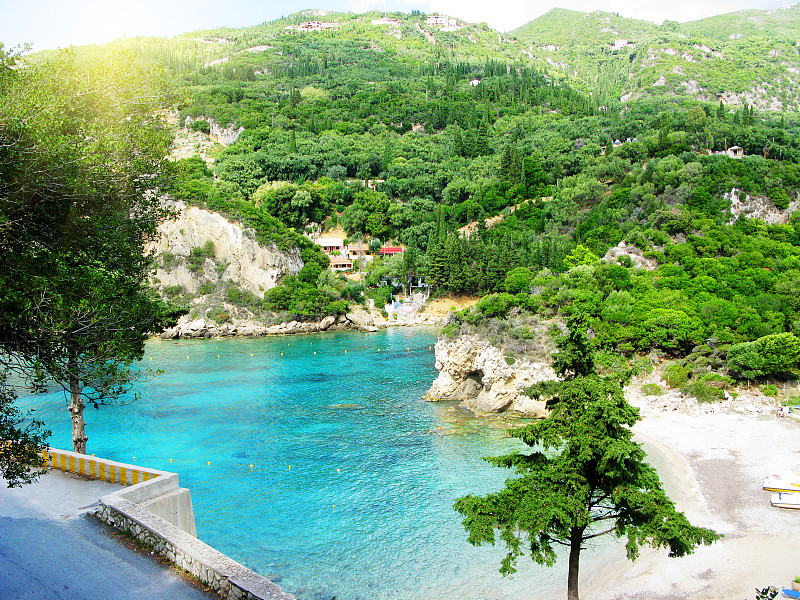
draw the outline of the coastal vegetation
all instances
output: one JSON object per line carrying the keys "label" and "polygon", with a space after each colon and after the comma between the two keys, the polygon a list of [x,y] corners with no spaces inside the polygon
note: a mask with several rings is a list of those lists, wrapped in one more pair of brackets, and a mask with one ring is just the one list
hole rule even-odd
{"label": "coastal vegetation", "polygon": [[[55,383],[68,393],[75,452],[87,452],[83,413],[86,403],[96,408],[120,396],[141,372],[130,367],[143,356],[146,335],[174,322],[180,311],[157,296],[147,283],[153,259],[144,252],[145,243],[155,237],[157,225],[170,214],[158,199],[165,157],[171,138],[155,111],[165,98],[160,82],[151,80],[135,61],[91,64],[80,63],[68,51],[49,61],[15,69],[15,57],[4,53],[0,72],[0,248],[0,359],[3,370],[3,399],[13,397],[15,384],[38,390]],[[30,452],[42,448],[43,438],[33,422],[11,438],[30,445]],[[19,454],[21,462],[35,466],[42,460]]]}
{"label": "coastal vegetation", "polygon": [[665,493],[654,468],[647,463],[640,444],[633,441],[631,428],[639,418],[639,412],[625,400],[623,390],[630,374],[605,376],[599,374],[587,334],[587,320],[578,312],[567,318],[567,332],[556,339],[558,351],[553,358],[553,365],[560,379],[538,383],[525,391],[534,398],[546,398],[549,414],[546,418],[510,431],[510,435],[523,441],[529,449],[504,456],[486,459],[495,465],[514,469],[519,477],[508,479],[503,490],[480,497],[466,496],[455,502],[455,509],[463,515],[469,543],[477,544],[502,542],[508,550],[499,570],[505,575],[514,573],[516,560],[527,552],[533,561],[551,567],[557,560],[556,547],[569,547],[567,593],[568,600],[579,600],[578,578],[581,551],[589,540],[608,535],[626,539],[627,558],[635,561],[642,545],[669,549],[669,556],[678,557],[691,553],[699,544],[708,545],[721,537],[710,529],[692,526]]}
{"label": "coastal vegetation", "polygon": [[[508,341],[524,335],[525,315],[546,319],[580,310],[589,320],[596,351],[630,357],[651,353],[675,360],[667,381],[703,398],[718,398],[735,379],[786,377],[798,366],[800,242],[796,209],[800,187],[800,128],[790,90],[761,81],[765,73],[775,81],[791,74],[797,55],[790,40],[800,29],[797,8],[732,17],[728,26],[742,35],[719,39],[716,21],[654,25],[609,14],[554,11],[506,36],[454,18],[443,31],[420,13],[329,14],[329,28],[306,32],[309,15],[301,13],[255,27],[189,33],[171,40],[140,38],[26,58],[26,69],[8,69],[13,59],[4,54],[4,123],[21,123],[25,112],[38,115],[12,134],[38,143],[4,146],[4,160],[21,183],[34,172],[24,165],[69,164],[51,198],[82,197],[75,219],[32,224],[11,272],[26,272],[31,240],[48,239],[52,263],[37,255],[42,274],[65,269],[99,279],[93,286],[58,290],[59,310],[47,312],[51,331],[68,331],[82,313],[66,310],[83,302],[109,314],[132,314],[133,330],[98,315],[84,337],[51,335],[46,340],[61,352],[26,351],[38,374],[103,395],[116,395],[115,383],[129,376],[107,365],[127,365],[141,354],[141,333],[167,323],[170,309],[139,286],[151,269],[150,258],[114,262],[114,272],[130,284],[129,294],[115,294],[120,282],[75,256],[91,255],[99,264],[141,248],[167,213],[144,189],[158,189],[179,200],[215,211],[252,229],[260,243],[301,252],[303,267],[256,294],[222,280],[199,285],[197,294],[213,299],[199,303],[180,286],[165,286],[162,294],[222,322],[243,310],[264,320],[315,320],[347,312],[349,304],[376,300],[378,305],[422,279],[434,295],[470,293],[485,296],[476,307],[452,317],[445,334],[513,317],[519,326],[489,325]],[[386,243],[401,244],[405,254],[360,262],[352,279],[330,274],[328,257],[308,237],[335,228],[377,250]],[[177,107],[179,128],[214,139],[222,129],[236,133],[209,155],[161,161],[172,137],[153,115],[157,104]],[[200,246],[187,257],[188,269],[198,274],[212,249]],[[143,86],[159,90],[168,81],[175,95],[132,96],[129,91]],[[112,349],[103,322],[115,331],[139,332]],[[8,289],[46,287],[44,274],[36,281],[15,276]],[[14,304],[15,330],[34,331],[18,319],[37,319]],[[105,240],[96,232],[121,226],[128,234]],[[52,100],[19,92],[27,85],[52,95]],[[762,65],[765,39],[779,44]],[[122,296],[142,298],[143,304],[120,305]],[[48,189],[46,182],[32,180],[26,190]],[[157,259],[166,269],[177,257],[165,254]],[[92,101],[76,107],[76,94],[86,93]],[[76,140],[93,141],[77,155]],[[568,29],[582,35],[561,39]]]}

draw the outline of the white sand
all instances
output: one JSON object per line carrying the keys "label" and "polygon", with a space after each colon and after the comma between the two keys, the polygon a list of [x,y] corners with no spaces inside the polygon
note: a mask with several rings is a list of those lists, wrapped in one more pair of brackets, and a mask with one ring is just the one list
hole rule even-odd
{"label": "white sand", "polygon": [[755,599],[755,589],[768,586],[788,587],[795,576],[800,574],[800,510],[777,509],[770,506],[770,493],[760,489],[764,476],[773,469],[800,469],[800,423],[789,419],[776,420],[774,416],[734,413],[689,415],[678,412],[658,412],[644,408],[644,419],[633,429],[667,484],[666,491],[693,524],[712,528],[726,537],[709,547],[702,546],[691,556],[669,559],[665,551],[643,550],[637,562],[626,561],[622,547],[617,549],[618,558],[600,572],[581,582],[581,597],[593,600],[627,599]]}

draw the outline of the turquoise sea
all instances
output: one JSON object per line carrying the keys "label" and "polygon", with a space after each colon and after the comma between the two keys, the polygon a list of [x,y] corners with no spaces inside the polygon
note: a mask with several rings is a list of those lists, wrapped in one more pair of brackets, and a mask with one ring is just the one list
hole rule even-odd
{"label": "turquoise sea", "polygon": [[[491,466],[480,458],[514,449],[518,442],[507,437],[500,419],[475,419],[452,403],[429,403],[420,398],[435,377],[433,345],[437,338],[434,330],[395,328],[372,334],[352,332],[258,339],[149,342],[143,366],[165,372],[137,385],[140,399],[126,398],[121,404],[86,410],[89,453],[180,473],[181,485],[191,489],[199,538],[277,583],[301,600],[380,600],[533,599],[563,596],[566,582],[566,561],[549,570],[524,559],[517,574],[507,579],[497,573],[503,549],[470,545],[452,504],[461,495],[497,490],[511,473]],[[21,398],[22,407],[33,407],[53,431],[51,446],[71,449],[69,419],[63,392]]]}

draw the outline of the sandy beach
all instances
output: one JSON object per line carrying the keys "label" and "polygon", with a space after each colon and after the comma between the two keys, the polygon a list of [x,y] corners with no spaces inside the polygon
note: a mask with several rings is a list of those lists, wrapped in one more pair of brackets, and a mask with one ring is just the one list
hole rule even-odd
{"label": "sandy beach", "polygon": [[693,524],[712,528],[726,537],[711,546],[699,548],[692,556],[670,559],[664,551],[643,550],[637,562],[626,561],[622,547],[615,550],[618,556],[599,572],[581,582],[582,597],[594,600],[629,599],[755,599],[755,589],[769,586],[788,587],[795,576],[800,575],[800,511],[770,507],[770,493],[760,489],[764,476],[773,469],[800,469],[800,423],[736,407],[713,414],[691,414],[678,410],[657,410],[639,400],[643,418],[633,429],[661,474],[667,492]]}

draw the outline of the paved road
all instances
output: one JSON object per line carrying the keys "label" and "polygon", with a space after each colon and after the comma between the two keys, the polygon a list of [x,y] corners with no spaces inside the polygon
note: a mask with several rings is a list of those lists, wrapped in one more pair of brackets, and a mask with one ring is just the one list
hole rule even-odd
{"label": "paved road", "polygon": [[100,496],[119,487],[102,482],[88,481],[56,471],[51,471],[35,484],[18,489],[7,489],[0,479],[0,534],[0,600],[206,600],[216,597],[189,584],[148,555],[141,555],[128,548],[112,535],[112,530],[87,514]]}

